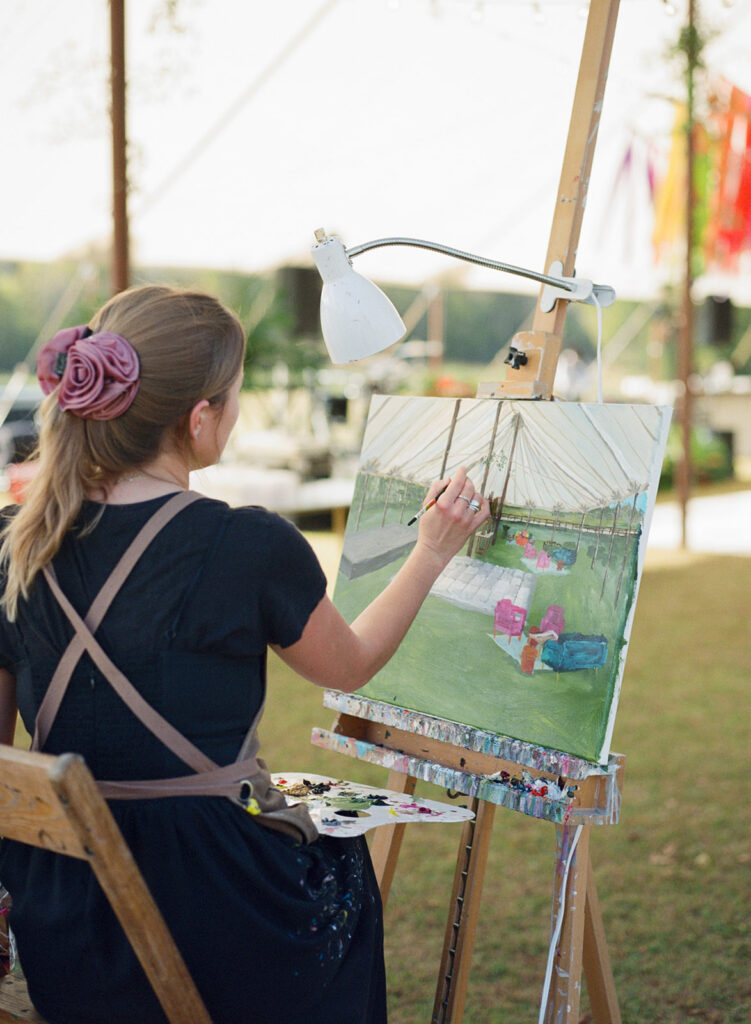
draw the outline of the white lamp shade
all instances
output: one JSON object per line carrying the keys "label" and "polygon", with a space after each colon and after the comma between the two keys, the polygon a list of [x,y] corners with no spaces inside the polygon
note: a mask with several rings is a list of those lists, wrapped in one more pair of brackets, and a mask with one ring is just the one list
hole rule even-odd
{"label": "white lamp shade", "polygon": [[374,284],[354,271],[341,240],[335,237],[329,237],[312,248],[313,257],[323,280],[321,300],[321,324],[324,340],[333,364],[343,364],[371,356],[393,345],[405,335],[406,329],[397,311],[386,295]]}

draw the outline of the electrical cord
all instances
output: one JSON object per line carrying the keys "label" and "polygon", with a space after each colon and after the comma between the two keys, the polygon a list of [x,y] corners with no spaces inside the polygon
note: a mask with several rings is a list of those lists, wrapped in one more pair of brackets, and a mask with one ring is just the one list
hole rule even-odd
{"label": "electrical cord", "polygon": [[560,900],[557,918],[551,939],[542,994],[538,1024],[544,1024],[544,1020],[547,1006],[555,956],[562,929],[565,907],[566,891],[569,872],[583,827],[579,825],[576,829],[566,861],[563,878],[560,888]]}
{"label": "electrical cord", "polygon": [[602,354],[602,308],[595,292],[593,291],[592,296],[592,300],[596,308],[597,317],[597,400],[599,404],[603,404],[603,377]]}

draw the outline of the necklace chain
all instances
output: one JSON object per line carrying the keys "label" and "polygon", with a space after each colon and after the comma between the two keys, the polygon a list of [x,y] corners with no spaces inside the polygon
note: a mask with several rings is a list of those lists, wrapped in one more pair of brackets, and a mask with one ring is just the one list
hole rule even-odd
{"label": "necklace chain", "polygon": [[184,489],[182,484],[178,481],[174,479],[170,479],[157,476],[142,470],[131,474],[120,476],[118,479],[117,483],[130,483],[142,477],[150,478],[161,483],[172,484]]}

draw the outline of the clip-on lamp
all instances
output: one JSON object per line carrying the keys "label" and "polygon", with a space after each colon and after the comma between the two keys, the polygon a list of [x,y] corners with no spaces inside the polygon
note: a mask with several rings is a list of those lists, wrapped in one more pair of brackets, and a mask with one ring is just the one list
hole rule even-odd
{"label": "clip-on lamp", "polygon": [[[436,243],[407,238],[384,238],[346,249],[338,236],[327,236],[322,228],[315,231],[316,243],[311,252],[323,280],[321,300],[321,321],[323,337],[333,364],[342,364],[365,358],[387,349],[405,336],[406,328],[394,306],[380,288],[354,270],[351,259],[367,250],[390,245],[404,245],[436,251],[464,261],[537,281],[544,286],[539,300],[540,310],[548,313],[559,299],[590,303],[600,307],[612,305],[616,293],[610,286],[593,284],[590,280],[562,276],[562,263],[553,262],[547,275],[475,255]],[[525,365],[528,359],[523,340],[511,347],[505,362],[513,371]]]}

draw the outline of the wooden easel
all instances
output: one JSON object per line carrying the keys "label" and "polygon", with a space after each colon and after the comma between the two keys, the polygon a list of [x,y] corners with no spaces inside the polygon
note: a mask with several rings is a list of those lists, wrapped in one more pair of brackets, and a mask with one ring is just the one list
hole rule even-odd
{"label": "wooden easel", "polygon": [[[418,778],[467,795],[476,818],[462,827],[431,1024],[459,1024],[462,1017],[496,804],[556,824],[555,917],[563,895],[565,909],[554,974],[547,1005],[546,1024],[577,1024],[581,973],[584,966],[595,1024],[620,1024],[620,1017],[589,856],[589,839],[591,827],[618,823],[625,757],[612,753],[606,766],[600,768],[570,755],[466,728],[466,746],[440,738],[456,732],[456,725],[420,713],[413,713],[353,694],[326,691],[324,705],[339,712],[333,730],[313,729],[313,744],[389,768],[388,789],[412,794]],[[371,854],[384,905],[389,896],[406,824],[380,827],[374,834]],[[572,799],[561,801],[528,794],[491,777],[502,772],[519,777],[522,770],[543,781],[563,776],[575,793]],[[564,892],[563,865],[576,828],[582,826]]]}
{"label": "wooden easel", "polygon": [[[469,729],[467,747],[442,738],[452,725],[415,712],[413,729],[408,728],[410,713],[392,706],[328,691],[323,704],[339,712],[333,731],[314,729],[313,743],[390,768],[388,789],[413,793],[418,777],[468,795],[475,819],[464,824],[460,841],[431,1024],[458,1024],[462,1019],[496,803],[556,823],[555,918],[562,900],[566,904],[545,1014],[545,1024],[577,1024],[583,966],[595,1024],[620,1024],[620,1016],[589,853],[591,826],[618,822],[624,758],[613,753],[603,769],[561,752],[483,736]],[[591,0],[566,148],[544,270],[559,260],[566,278],[573,273],[620,0]],[[505,381],[480,384],[477,398],[551,399],[568,302],[558,299],[550,312],[544,312],[538,300],[532,331],[516,335],[511,344],[526,356],[526,364],[508,368]],[[405,825],[381,827],[374,837],[371,853],[384,904],[393,879]],[[542,780],[563,776],[576,792],[571,801],[549,800],[543,796],[531,797],[490,777],[502,772],[518,776],[522,770]],[[581,825],[580,831],[564,888],[564,866],[575,831]]]}

